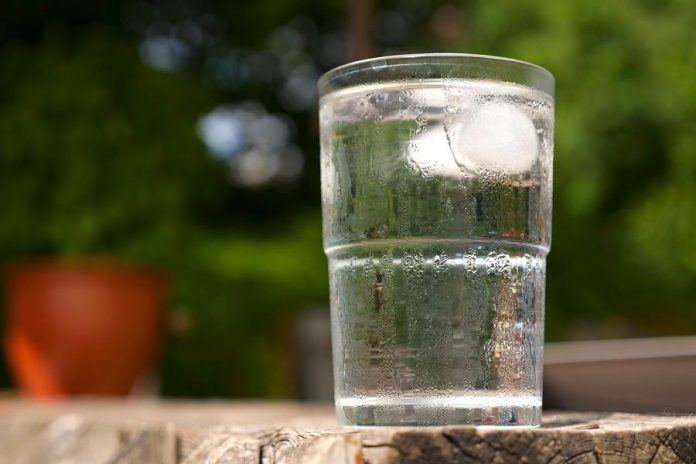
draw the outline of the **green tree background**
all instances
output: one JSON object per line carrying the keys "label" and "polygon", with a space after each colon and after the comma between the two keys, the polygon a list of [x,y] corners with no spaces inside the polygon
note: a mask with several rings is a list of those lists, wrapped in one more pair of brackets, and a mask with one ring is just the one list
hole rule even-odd
{"label": "green tree background", "polygon": [[[159,365],[162,394],[196,396],[288,396],[294,394],[289,354],[293,315],[307,307],[327,306],[328,283],[321,245],[316,107],[291,105],[278,90],[302,69],[320,73],[347,60],[346,5],[342,2],[264,0],[252,2],[128,2],[111,0],[104,2],[4,2],[0,8],[0,258],[5,263],[33,256],[108,256],[167,269],[171,282],[169,310],[172,322]],[[392,0],[377,3],[373,21],[376,54],[439,51],[497,54],[535,62],[553,71],[557,80],[553,244],[548,266],[547,339],[690,334],[696,329],[696,182],[696,31],[696,7],[688,0],[555,1],[551,0],[442,1]],[[293,140],[306,156],[302,181],[290,187],[247,188],[229,183],[226,165],[208,155],[195,129],[199,118],[218,104],[251,100],[261,102],[269,112],[284,113],[295,128]],[[165,20],[173,24],[212,16],[218,40],[208,46],[197,46],[175,70],[151,69],[139,54],[143,40]],[[267,68],[263,80],[253,74],[254,66],[275,53],[291,57]],[[206,72],[214,57],[232,70],[220,76]],[[0,368],[0,386],[12,385],[7,373]]]}
{"label": "green tree background", "polygon": [[549,263],[548,286],[548,335],[553,338],[673,334],[692,334],[695,327],[696,247],[692,238],[696,225],[696,131],[696,80],[688,78],[696,68],[696,50],[689,45],[696,37],[692,24],[696,19],[696,7],[688,1],[551,2],[499,1],[478,3],[472,10],[470,43],[473,50],[520,57],[551,69],[557,78],[554,204],[554,242]]}

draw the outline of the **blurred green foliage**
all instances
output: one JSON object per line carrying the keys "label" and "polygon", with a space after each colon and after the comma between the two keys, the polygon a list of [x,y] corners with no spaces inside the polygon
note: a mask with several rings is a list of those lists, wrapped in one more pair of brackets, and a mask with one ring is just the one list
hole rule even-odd
{"label": "blurred green foliage", "polygon": [[689,0],[604,2],[600,0],[579,2],[524,0],[470,3],[469,31],[464,45],[467,51],[491,53],[528,60],[552,70],[557,80],[553,244],[548,266],[547,337],[556,338],[694,333],[696,326],[696,248],[693,238],[696,227],[696,82],[693,76],[696,69],[696,7]]}
{"label": "blurred green foliage", "polygon": [[215,103],[216,92],[192,78],[153,71],[142,64],[132,43],[104,33],[91,32],[72,44],[57,30],[37,47],[8,46],[0,56],[0,188],[3,200],[0,204],[0,259],[6,262],[38,256],[51,256],[65,259],[113,259],[166,269],[170,280],[170,311],[174,320],[162,356],[160,370],[163,394],[198,396],[223,395],[286,396],[291,394],[288,369],[283,370],[282,332],[293,325],[283,314],[306,305],[323,303],[327,299],[326,265],[321,249],[321,227],[318,212],[295,215],[291,220],[278,219],[273,230],[258,234],[258,230],[222,224],[217,218],[231,195],[224,168],[208,156],[196,132],[196,120]]}
{"label": "blurred green foliage", "polygon": [[316,213],[301,213],[290,224],[279,224],[276,231],[248,230],[205,232],[191,238],[191,243],[169,268],[172,275],[172,309],[175,314],[191,315],[191,326],[177,335],[175,330],[167,342],[160,368],[163,394],[194,396],[261,396],[286,397],[294,394],[291,378],[292,353],[287,348],[293,337],[292,313],[312,305],[324,304],[328,297],[326,262],[321,249],[321,223]]}
{"label": "blurred green foliage", "polygon": [[[114,0],[86,7],[75,2],[6,2],[0,5],[0,261],[6,262],[36,255],[65,257],[114,256],[129,262],[158,266],[169,271],[171,325],[159,364],[163,394],[203,396],[284,396],[293,394],[287,347],[294,312],[313,305],[327,306],[328,289],[319,215],[318,145],[315,109],[289,112],[298,128],[296,138],[305,153],[305,180],[296,192],[247,191],[229,186],[224,166],[208,156],[196,133],[197,118],[221,102],[257,99],[271,111],[282,110],[272,89],[280,81],[253,82],[228,89],[218,89],[194,73],[152,71],[138,57],[138,43],[122,23],[133,3]],[[547,338],[684,334],[696,330],[696,181],[696,9],[690,0],[640,0],[598,1],[514,0],[450,2],[396,1],[380,2],[375,18],[378,53],[444,51],[496,54],[532,61],[552,70],[557,79],[557,107],[553,245],[548,267]],[[340,2],[212,2],[228,29],[228,40],[236,47],[264,48],[275,29],[295,17],[313,20],[317,30],[335,38],[342,33],[344,5]],[[397,14],[403,14],[402,35],[394,34]],[[294,59],[315,59],[302,50]],[[317,34],[316,47],[328,42]]]}
{"label": "blurred green foliage", "polygon": [[196,116],[213,102],[213,94],[199,84],[179,76],[167,76],[142,66],[131,44],[99,34],[89,34],[75,47],[69,46],[57,32],[40,47],[8,47],[0,57],[0,85],[3,90],[0,102],[0,176],[4,201],[0,205],[4,225],[0,230],[0,254],[5,258],[36,254],[75,256],[110,254],[143,262],[158,262],[168,259],[169,251],[182,244],[198,213],[215,203],[225,178],[207,157],[195,132]]}

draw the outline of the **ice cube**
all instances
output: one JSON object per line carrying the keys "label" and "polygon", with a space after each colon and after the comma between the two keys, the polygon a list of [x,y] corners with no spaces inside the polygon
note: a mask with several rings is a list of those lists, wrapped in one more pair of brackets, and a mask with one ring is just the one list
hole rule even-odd
{"label": "ice cube", "polygon": [[472,117],[459,125],[454,124],[449,131],[452,149],[456,163],[474,172],[486,171],[511,175],[524,173],[530,170],[538,152],[538,143],[536,131],[533,122],[522,110],[511,104],[498,102],[484,104],[475,111]]}
{"label": "ice cube", "polygon": [[427,129],[412,139],[408,146],[408,155],[411,162],[426,176],[438,176],[456,178],[462,176],[462,170],[459,165],[455,162],[445,129],[443,125],[437,125]]}

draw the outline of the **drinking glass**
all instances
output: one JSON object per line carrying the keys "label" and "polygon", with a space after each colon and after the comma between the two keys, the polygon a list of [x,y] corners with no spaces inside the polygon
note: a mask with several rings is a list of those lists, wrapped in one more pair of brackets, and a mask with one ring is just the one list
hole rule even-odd
{"label": "drinking glass", "polygon": [[538,426],[541,408],[545,260],[550,247],[554,105],[554,78],[549,72],[535,65],[507,58],[456,54],[425,54],[376,58],[344,65],[325,74],[320,80],[321,173],[324,247],[329,263],[336,410],[339,423],[347,425],[419,425],[472,424],[484,426]]}

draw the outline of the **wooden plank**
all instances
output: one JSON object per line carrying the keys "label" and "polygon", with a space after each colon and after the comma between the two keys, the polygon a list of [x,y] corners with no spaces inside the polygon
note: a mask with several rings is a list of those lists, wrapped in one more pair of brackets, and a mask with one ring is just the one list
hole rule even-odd
{"label": "wooden plank", "polygon": [[172,464],[176,463],[321,464],[509,463],[696,463],[696,418],[688,416],[655,416],[628,414],[559,413],[545,415],[543,426],[537,429],[519,428],[511,429],[458,426],[427,428],[340,428],[335,425],[332,408],[291,403],[197,402],[179,403],[92,401],[42,405],[18,401],[0,402],[0,463],[26,464],[53,463],[127,464],[134,463]]}

